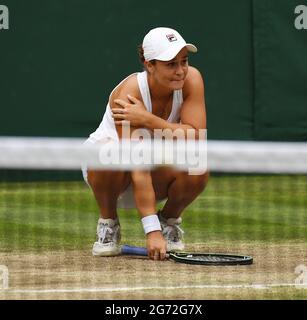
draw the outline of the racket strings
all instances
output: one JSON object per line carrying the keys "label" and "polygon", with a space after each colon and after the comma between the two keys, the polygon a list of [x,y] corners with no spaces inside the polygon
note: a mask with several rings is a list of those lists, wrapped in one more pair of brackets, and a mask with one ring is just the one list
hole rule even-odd
{"label": "racket strings", "polygon": [[234,261],[238,260],[238,257],[230,256],[218,256],[202,255],[199,255],[195,256],[187,256],[187,258],[192,258],[193,260],[204,261]]}

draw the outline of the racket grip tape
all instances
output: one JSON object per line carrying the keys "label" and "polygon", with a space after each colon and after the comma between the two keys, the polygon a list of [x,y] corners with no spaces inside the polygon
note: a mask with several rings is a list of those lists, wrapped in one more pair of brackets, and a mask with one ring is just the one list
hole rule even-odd
{"label": "racket grip tape", "polygon": [[121,254],[128,255],[145,256],[149,255],[148,254],[148,252],[146,248],[142,247],[138,247],[127,245],[123,245],[121,248]]}

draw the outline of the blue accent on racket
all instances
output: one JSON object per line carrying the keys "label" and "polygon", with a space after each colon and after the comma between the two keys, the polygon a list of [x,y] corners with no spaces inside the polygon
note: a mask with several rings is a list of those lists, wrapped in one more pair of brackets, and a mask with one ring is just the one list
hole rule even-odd
{"label": "blue accent on racket", "polygon": [[146,248],[142,247],[138,247],[127,245],[123,245],[121,248],[121,253],[126,255],[130,255],[147,256],[148,254],[148,252]]}

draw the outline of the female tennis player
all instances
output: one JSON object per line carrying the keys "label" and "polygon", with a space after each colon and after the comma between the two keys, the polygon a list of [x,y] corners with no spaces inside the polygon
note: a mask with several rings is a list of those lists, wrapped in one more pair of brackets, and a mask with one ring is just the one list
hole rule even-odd
{"label": "female tennis player", "polygon": [[[145,36],[142,44],[139,48],[139,55],[144,68],[143,72],[132,74],[121,82],[111,93],[103,119],[97,130],[91,134],[86,143],[102,144],[110,140],[118,141],[122,138],[123,128],[128,122],[133,130],[143,128],[151,132],[158,129],[182,130],[185,134],[189,128],[196,131],[206,128],[206,119],[204,89],[203,79],[199,71],[188,64],[188,52],[197,52],[197,48],[192,44],[188,44],[177,31],[169,28],[160,27],[152,30]],[[141,215],[141,219],[147,240],[148,256],[154,260],[165,260],[166,251],[184,250],[183,232],[180,226],[182,220],[181,215],[183,211],[204,189],[208,180],[208,173],[197,175],[190,175],[186,172],[180,172],[170,168],[160,168],[150,172],[137,170],[131,172],[119,171],[90,170],[86,167],[83,171],[84,177],[92,189],[100,210],[100,216],[97,227],[97,240],[94,244],[92,252],[94,256],[111,256],[120,254],[120,225],[117,213],[117,207],[136,207]],[[163,208],[157,213],[156,201],[167,199]]]}

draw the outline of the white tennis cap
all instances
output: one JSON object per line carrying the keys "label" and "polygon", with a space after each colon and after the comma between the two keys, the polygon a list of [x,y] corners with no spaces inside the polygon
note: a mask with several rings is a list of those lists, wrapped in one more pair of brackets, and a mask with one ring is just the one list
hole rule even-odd
{"label": "white tennis cap", "polygon": [[189,51],[194,53],[197,52],[197,47],[194,45],[186,42],[182,37],[176,30],[169,28],[161,27],[157,27],[159,28],[152,29],[144,38],[142,46],[144,51],[144,57],[146,61],[157,60],[164,61],[168,61],[173,59],[179,52],[182,48],[186,47]]}

